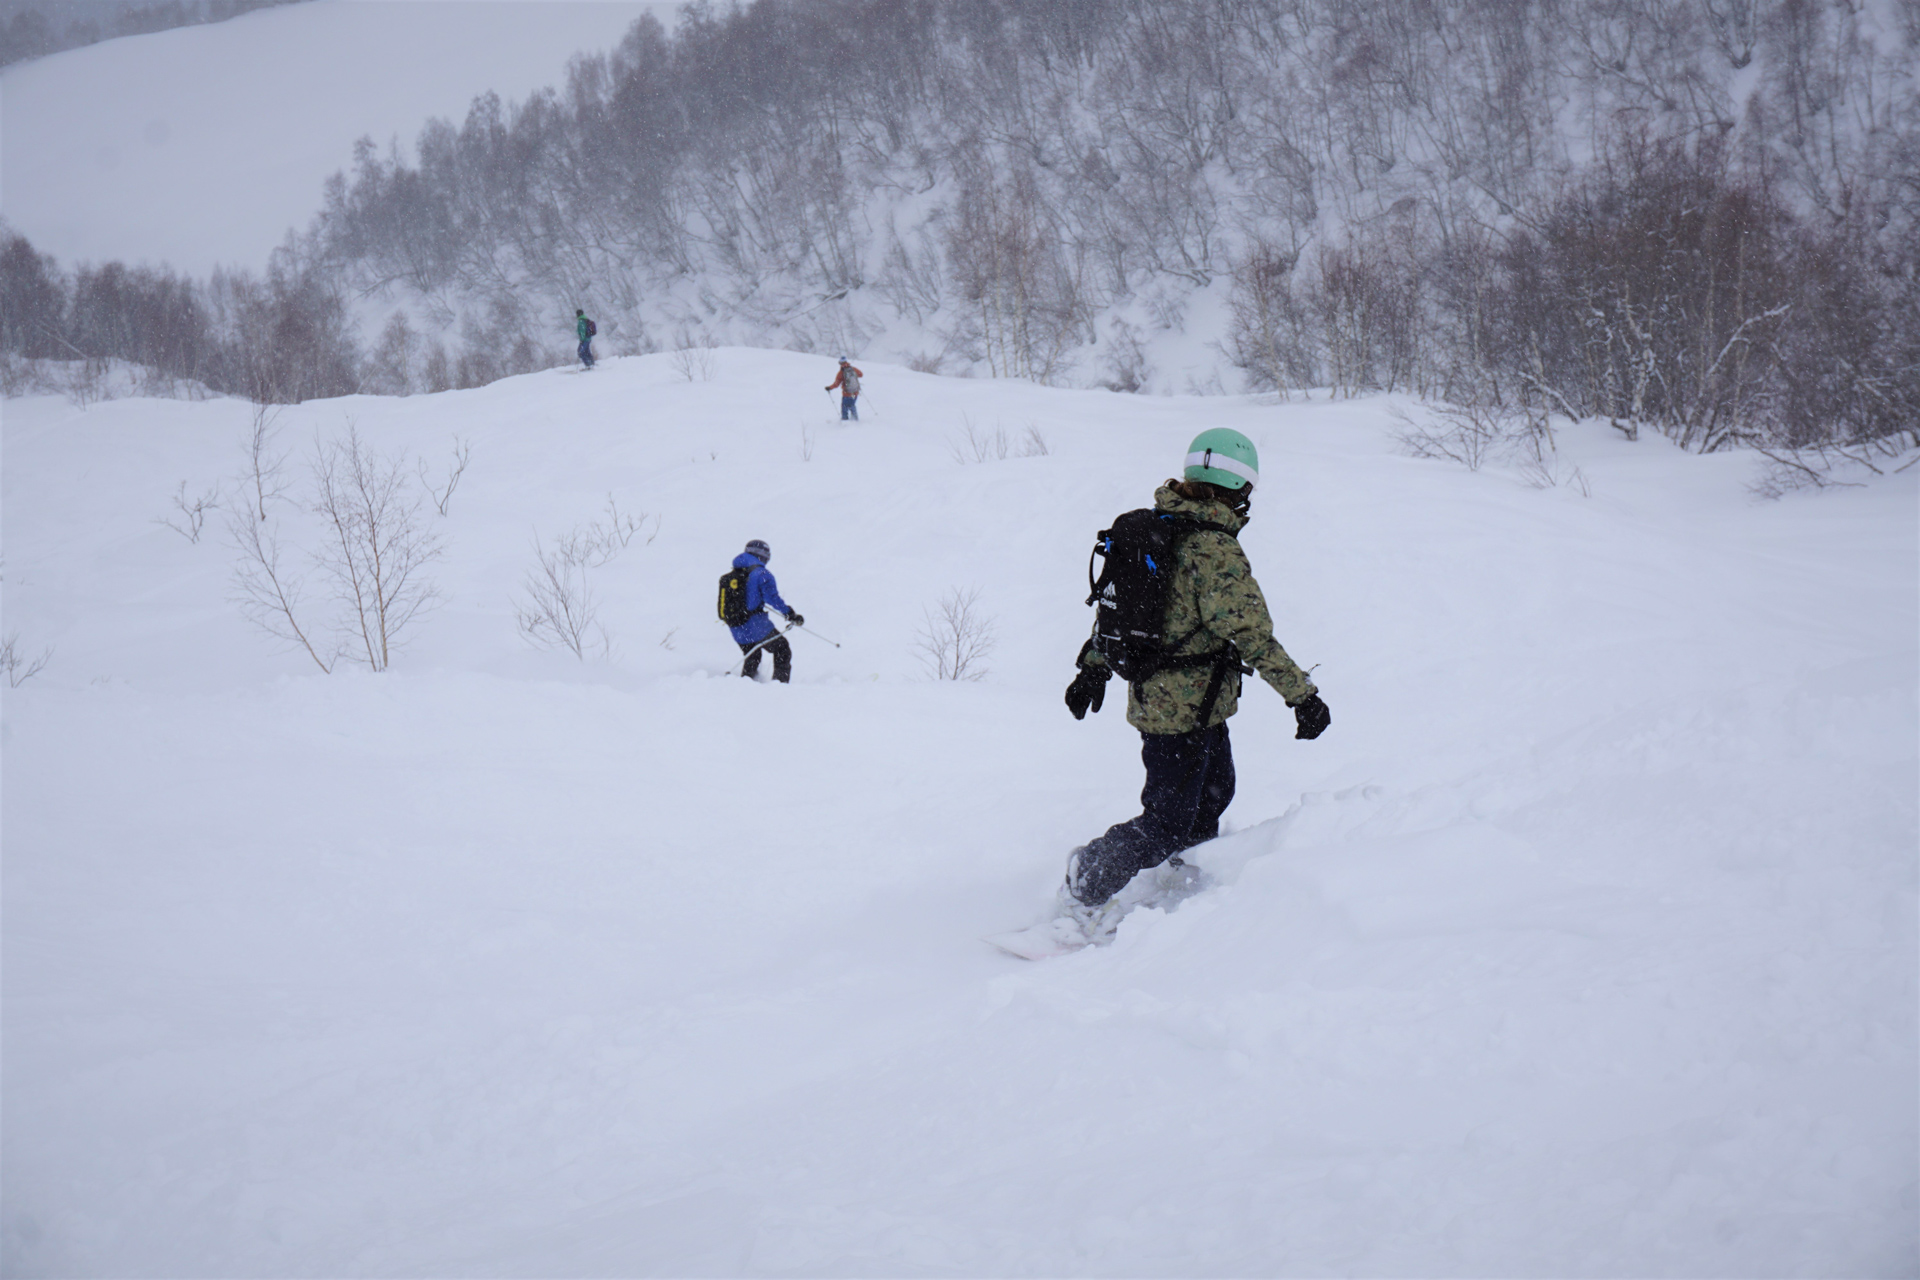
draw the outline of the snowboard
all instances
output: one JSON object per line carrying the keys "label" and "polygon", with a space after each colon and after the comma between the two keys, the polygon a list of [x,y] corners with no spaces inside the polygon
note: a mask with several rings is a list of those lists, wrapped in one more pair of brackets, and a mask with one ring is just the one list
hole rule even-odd
{"label": "snowboard", "polygon": [[986,936],[983,940],[1009,955],[1026,960],[1038,960],[1073,953],[1093,944],[1093,940],[1073,921],[1065,917],[1058,917],[1026,928]]}
{"label": "snowboard", "polygon": [[1038,960],[1074,953],[1090,946],[1109,944],[1123,917],[1137,907],[1152,907],[1172,912],[1181,902],[1211,886],[1214,881],[1201,868],[1178,858],[1142,873],[1115,897],[1101,919],[1090,932],[1064,913],[1025,928],[984,936],[983,941],[1016,958]]}

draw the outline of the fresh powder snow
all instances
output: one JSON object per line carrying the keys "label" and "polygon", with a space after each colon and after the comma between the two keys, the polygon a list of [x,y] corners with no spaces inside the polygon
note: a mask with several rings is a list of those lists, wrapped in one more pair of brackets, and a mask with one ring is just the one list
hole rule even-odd
{"label": "fresh powder snow", "polygon": [[[698,362],[653,354],[433,396],[305,402],[276,416],[291,492],[268,505],[313,609],[326,593],[304,559],[306,458],[351,426],[370,449],[443,479],[458,439],[472,459],[443,516],[428,505],[440,607],[416,620],[388,672],[319,668],[248,625],[232,602],[245,402],[10,400],[4,415],[5,631],[46,668],[4,694],[4,1266],[15,1276],[1196,1275],[1872,1276],[1916,1270],[1916,777],[1920,770],[1920,471],[1762,503],[1749,455],[1693,456],[1592,423],[1560,427],[1556,485],[1403,456],[1393,439],[1412,400],[1143,397],[924,375],[869,361],[860,424],[833,420],[827,358],[723,347]],[[1313,743],[1258,681],[1232,724],[1240,784],[1224,837],[1190,854],[1214,884],[1171,910],[1137,909],[1105,947],[1024,963],[980,940],[1046,918],[1068,849],[1137,810],[1138,740],[1116,703],[1077,724],[1060,701],[1091,616],[1082,603],[1092,535],[1173,472],[1201,427],[1235,426],[1260,446],[1263,478],[1243,540],[1290,654],[1314,670],[1334,723]],[[606,512],[609,498],[645,529],[590,578],[610,652],[587,661],[527,644],[514,622],[537,551]],[[795,632],[793,685],[749,684],[714,609],[716,579],[749,537],[768,540],[781,591],[825,641]],[[928,679],[915,643],[948,592],[972,590],[996,642],[978,682]],[[163,524],[181,482],[222,502],[197,543]]]}

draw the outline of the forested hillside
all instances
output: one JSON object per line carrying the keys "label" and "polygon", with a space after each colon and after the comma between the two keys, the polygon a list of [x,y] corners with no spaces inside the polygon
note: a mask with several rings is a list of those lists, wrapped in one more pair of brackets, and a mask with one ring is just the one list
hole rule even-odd
{"label": "forested hillside", "polygon": [[[513,105],[482,96],[462,123],[435,121],[408,148],[363,144],[354,170],[328,183],[321,213],[261,281],[229,280],[201,293],[209,333],[252,313],[277,339],[220,380],[275,399],[360,389],[397,393],[476,383],[561,360],[574,305],[591,309],[613,354],[723,341],[892,355],[924,367],[1129,390],[1397,389],[1515,412],[1610,416],[1630,432],[1651,423],[1692,447],[1910,440],[1920,403],[1920,104],[1914,77],[1920,5],[1836,0],[1436,0],[1382,5],[1330,0],[763,0],[744,8],[688,7],[673,34],[643,18],[613,55],[578,58],[565,85]],[[11,300],[25,259],[16,248],[6,275]]]}

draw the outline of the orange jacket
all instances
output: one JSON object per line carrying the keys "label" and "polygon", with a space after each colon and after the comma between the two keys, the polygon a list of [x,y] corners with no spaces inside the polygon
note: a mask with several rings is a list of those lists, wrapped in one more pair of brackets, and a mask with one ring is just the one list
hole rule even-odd
{"label": "orange jacket", "polygon": [[[827,386],[826,390],[830,391],[842,386],[847,372],[850,369],[856,379],[864,379],[864,373],[856,367],[847,364],[838,370],[834,381]],[[858,391],[850,393],[857,398]]]}

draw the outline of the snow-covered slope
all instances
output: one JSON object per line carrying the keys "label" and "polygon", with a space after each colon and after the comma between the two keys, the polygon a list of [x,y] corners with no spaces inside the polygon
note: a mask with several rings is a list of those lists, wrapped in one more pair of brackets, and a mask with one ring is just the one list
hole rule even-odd
{"label": "snow-covered slope", "polygon": [[[11,1275],[1899,1275],[1916,1269],[1916,473],[1770,504],[1746,496],[1749,461],[1570,429],[1557,489],[1396,455],[1390,403],[1124,397],[869,368],[866,423],[827,420],[825,361],[723,348],[712,381],[686,381],[659,355],[436,397],[305,403],[279,419],[292,446],[345,429],[440,465],[457,434],[473,461],[442,519],[444,600],[391,672],[322,674],[248,630],[227,600],[232,553],[157,525],[179,480],[193,492],[236,470],[250,414],[238,403],[10,401],[5,414],[5,629],[51,665],[4,697],[4,1270]],[[1044,914],[1068,847],[1134,812],[1138,742],[1114,708],[1076,724],[1059,702],[1088,613],[1080,604],[1090,534],[1166,477],[1197,427],[1247,429],[1267,475],[1245,541],[1291,653],[1316,669],[1335,723],[1311,744],[1262,685],[1233,722],[1240,783],[1228,835],[1196,856],[1218,883],[1171,913],[1136,912],[1108,948],[1026,965],[978,941]],[[591,518],[608,496],[659,521],[598,579],[615,657],[590,664],[527,649],[512,622],[533,545]],[[799,635],[791,688],[720,677],[738,655],[712,614],[715,579],[747,537],[769,539],[783,592],[838,649]],[[1000,642],[979,684],[928,682],[913,652],[924,611],[952,587],[977,587]],[[1043,436],[1048,455],[957,464],[968,429]]]}
{"label": "snow-covered slope", "polygon": [[673,0],[314,0],[221,23],[118,39],[6,69],[0,76],[0,213],[39,248],[62,261],[165,263],[199,277],[219,264],[259,269],[290,229],[302,228],[320,207],[323,180],[350,165],[357,137],[410,144],[429,117],[463,118],[473,98],[490,90],[513,100],[562,81],[572,55],[611,48],[640,13],[653,12],[671,26]]}

